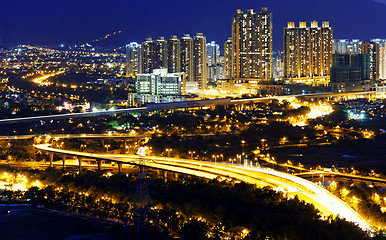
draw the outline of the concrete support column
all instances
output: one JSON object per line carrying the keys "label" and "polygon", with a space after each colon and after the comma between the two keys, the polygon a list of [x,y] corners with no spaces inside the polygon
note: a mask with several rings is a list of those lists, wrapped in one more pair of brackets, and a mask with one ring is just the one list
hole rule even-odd
{"label": "concrete support column", "polygon": [[178,180],[178,175],[179,177],[178,173],[174,173],[174,176],[175,180]]}
{"label": "concrete support column", "polygon": [[82,157],[77,157],[79,169],[79,172],[81,172],[82,162]]}
{"label": "concrete support column", "polygon": [[122,171],[122,163],[118,162],[118,172],[121,173]]}
{"label": "concrete support column", "polygon": [[62,164],[63,170],[65,170],[65,162],[66,156],[64,155],[62,155],[62,162],[63,166]]}
{"label": "concrete support column", "polygon": [[163,171],[163,173],[164,181],[167,182],[168,176],[168,172],[167,171]]}
{"label": "concrete support column", "polygon": [[50,166],[52,169],[53,165],[53,161],[54,153],[52,152],[49,153]]}
{"label": "concrete support column", "polygon": [[101,170],[101,166],[102,160],[97,159],[96,162],[97,160],[98,170]]}

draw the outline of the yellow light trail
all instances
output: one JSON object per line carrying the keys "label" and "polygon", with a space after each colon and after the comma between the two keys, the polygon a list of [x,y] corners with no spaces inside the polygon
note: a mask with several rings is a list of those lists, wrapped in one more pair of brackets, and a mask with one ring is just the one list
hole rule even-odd
{"label": "yellow light trail", "polygon": [[40,77],[33,79],[33,82],[40,85],[44,85],[47,86],[53,84],[49,82],[44,81],[51,77],[59,75],[65,73],[65,70],[61,70],[63,71],[58,71],[54,73],[50,74],[44,75]]}
{"label": "yellow light trail", "polygon": [[[325,216],[334,215],[355,223],[366,231],[373,231],[371,225],[346,203],[325,189],[307,180],[285,173],[269,169],[256,167],[249,167],[238,165],[233,165],[221,163],[212,163],[178,158],[152,157],[145,158],[150,160],[143,164],[149,167],[198,176],[211,179],[217,176],[228,178],[232,178],[261,186],[271,186],[280,191],[287,190],[289,194],[296,195],[305,202],[314,204],[321,212]],[[130,164],[138,164],[139,156],[114,154],[94,154],[53,148],[48,144],[35,145],[35,148],[45,151],[54,152],[69,155],[74,155],[80,157],[95,158],[123,163]]]}

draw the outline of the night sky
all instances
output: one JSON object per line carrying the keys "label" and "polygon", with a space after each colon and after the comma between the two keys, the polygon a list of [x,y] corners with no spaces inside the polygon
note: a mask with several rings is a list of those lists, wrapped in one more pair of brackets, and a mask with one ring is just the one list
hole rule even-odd
{"label": "night sky", "polygon": [[88,42],[118,30],[122,30],[122,33],[99,43],[105,45],[122,45],[134,41],[141,42],[147,37],[151,36],[155,38],[162,36],[168,37],[175,34],[179,37],[185,33],[193,35],[197,32],[203,32],[209,42],[213,40],[222,44],[230,35],[232,17],[238,7],[244,11],[251,8],[258,12],[261,7],[267,6],[269,11],[273,12],[274,40],[274,50],[282,48],[282,39],[283,29],[288,21],[307,21],[316,20],[320,22],[327,20],[333,28],[335,38],[357,38],[367,41],[371,38],[386,38],[386,0],[243,0],[170,0],[166,1],[156,0],[43,0],[0,0],[0,30],[2,42],[7,45],[22,44],[36,44],[52,46],[62,44],[80,44]]}

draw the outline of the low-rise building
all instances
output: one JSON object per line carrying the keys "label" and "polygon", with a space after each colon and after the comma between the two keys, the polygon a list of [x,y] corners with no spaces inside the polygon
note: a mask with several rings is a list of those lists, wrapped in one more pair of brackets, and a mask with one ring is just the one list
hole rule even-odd
{"label": "low-rise building", "polygon": [[167,68],[162,68],[160,69],[154,69],[153,73],[149,74],[138,74],[136,81],[136,93],[134,93],[128,98],[134,100],[137,104],[154,103],[160,103],[182,101],[183,97],[186,93],[184,88],[185,78],[185,73],[168,73]]}

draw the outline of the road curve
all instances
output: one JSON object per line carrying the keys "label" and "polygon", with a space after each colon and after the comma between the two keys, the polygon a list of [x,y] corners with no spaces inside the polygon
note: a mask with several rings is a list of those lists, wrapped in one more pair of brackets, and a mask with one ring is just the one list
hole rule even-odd
{"label": "road curve", "polygon": [[265,168],[219,163],[197,161],[186,159],[159,157],[146,157],[146,161],[139,162],[140,157],[133,155],[101,154],[95,154],[51,148],[49,144],[34,145],[36,149],[43,151],[80,157],[84,157],[111,161],[128,164],[141,164],[148,167],[197,176],[212,179],[218,177],[230,178],[249,183],[255,184],[259,187],[270,186],[277,190],[286,192],[290,195],[297,195],[299,199],[312,204],[325,216],[331,215],[340,217],[357,224],[365,231],[373,231],[371,225],[346,203],[325,189],[309,181],[296,176]]}

